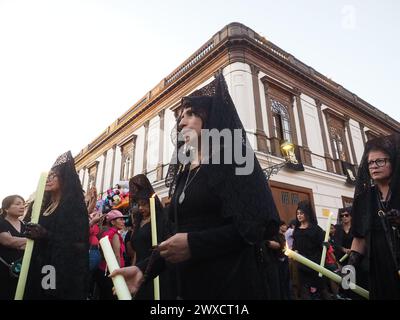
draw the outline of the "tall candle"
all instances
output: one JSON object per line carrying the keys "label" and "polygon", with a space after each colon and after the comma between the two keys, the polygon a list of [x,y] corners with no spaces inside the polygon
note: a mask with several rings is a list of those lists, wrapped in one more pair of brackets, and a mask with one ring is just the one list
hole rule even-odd
{"label": "tall candle", "polygon": [[[34,243],[34,241],[30,239],[27,239],[20,273],[14,299],[17,300],[22,300],[24,295],[25,288],[31,259]],[[39,219],[40,212],[43,200],[43,199],[48,172],[43,172],[40,177],[35,194],[35,198],[32,210],[31,218],[30,222],[34,223],[38,223]]]}
{"label": "tall candle", "polygon": [[[119,268],[119,266],[115,255],[110,243],[108,236],[104,236],[99,242],[110,273]],[[125,281],[124,277],[121,275],[117,275],[111,278],[114,285],[115,291],[119,300],[131,300],[132,298],[131,294]]]}
{"label": "tall candle", "polygon": [[[155,202],[155,198],[156,194],[152,194],[154,195],[150,198],[150,205],[151,225],[151,229],[152,247],[156,246],[158,241],[157,236],[157,224],[156,215]],[[159,277],[155,277],[153,281],[154,289],[154,300],[160,300],[160,294]]]}
{"label": "tall candle", "polygon": [[341,263],[348,258],[348,254],[347,253],[344,255],[343,256],[339,261]]}
{"label": "tall candle", "polygon": [[[321,273],[324,276],[340,284],[341,284],[342,280],[342,277],[335,273],[310,260],[294,251],[289,249],[288,250],[287,246],[284,253],[290,258],[312,269],[317,272]],[[369,292],[366,290],[362,288],[357,285],[354,286],[350,285],[350,289],[359,295],[365,298],[365,299],[369,299]]]}
{"label": "tall candle", "polygon": [[[328,219],[327,224],[324,241],[325,243],[328,242],[331,225],[332,218],[334,214],[326,209],[323,209],[323,213],[324,211],[328,211]],[[321,258],[320,264],[323,268],[325,264],[325,263],[327,248],[326,246],[323,246]],[[322,277],[322,275],[323,274],[319,273],[319,277]]]}

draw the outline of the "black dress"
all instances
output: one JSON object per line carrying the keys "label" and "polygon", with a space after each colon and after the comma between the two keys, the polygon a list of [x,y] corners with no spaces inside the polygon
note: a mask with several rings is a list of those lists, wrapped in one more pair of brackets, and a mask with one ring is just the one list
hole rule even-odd
{"label": "black dress", "polygon": [[[299,254],[309,259],[318,264],[320,264],[321,257],[322,251],[322,244],[324,240],[324,232],[318,225],[312,224],[307,228],[303,229],[296,227],[293,233],[294,242],[293,243],[293,250],[297,250]],[[317,272],[301,264],[298,264],[298,271],[301,284],[303,288],[307,288],[311,287],[322,288],[323,284],[322,278],[319,277]]]}
{"label": "black dress", "polygon": [[342,257],[346,254],[342,251],[342,248],[350,249],[352,244],[353,239],[352,228],[350,228],[348,232],[345,232],[342,225],[337,225],[335,226],[336,230],[334,238],[334,242],[335,256],[338,262]]}
{"label": "black dress", "polygon": [[[75,202],[67,201],[59,205],[53,213],[47,216],[40,215],[39,224],[47,230],[48,236],[46,239],[36,240],[34,246],[26,287],[24,299],[42,300],[43,299],[47,300],[58,299],[77,300],[86,299],[88,290],[89,260],[89,247],[88,243],[89,235],[88,228],[89,230],[87,215],[84,216],[80,207]],[[44,266],[53,266],[56,274],[56,285],[54,289],[52,288],[43,289],[42,285],[42,281],[45,276],[51,274],[48,272],[42,273]]]}
{"label": "black dress", "polygon": [[[138,263],[144,260],[150,256],[152,248],[151,229],[151,222],[145,224],[134,232],[131,238],[131,243],[132,247],[136,254],[136,262]],[[164,300],[169,299],[173,299],[172,289],[170,281],[170,277],[168,272],[164,271],[159,275],[160,291],[160,299]],[[153,281],[149,281],[144,283],[136,294],[135,296],[135,300],[154,300],[154,288]],[[161,225],[157,225],[158,228],[162,227]]]}
{"label": "black dress", "polygon": [[[181,195],[189,170],[184,171],[179,180],[172,201],[170,213],[177,225],[176,232],[183,233],[188,233],[188,240],[191,256],[189,260],[177,264],[178,284],[178,294],[181,299],[263,299],[267,297],[265,285],[258,254],[260,249],[256,246],[247,244],[240,235],[233,223],[232,219],[223,218],[221,212],[223,204],[219,197],[212,193],[207,186],[207,174],[199,168],[196,175],[186,189],[184,202],[180,205],[177,198]],[[196,172],[192,170],[190,180]]]}
{"label": "black dress", "polygon": [[[11,276],[9,272],[9,268],[4,264],[0,261],[0,281],[1,285],[0,296],[0,300],[13,300],[15,295],[15,291],[18,283],[18,278]],[[18,259],[22,259],[24,252],[25,251],[7,247],[0,244],[0,257],[4,260],[9,264],[18,260]],[[13,227],[6,219],[0,218],[0,233],[6,232],[10,233],[14,237],[24,237],[23,233],[25,229],[25,226],[23,222],[21,222],[21,227],[20,232]]]}
{"label": "black dress", "polygon": [[[391,299],[400,300],[400,275],[397,270],[390,250],[381,219],[377,214],[372,214],[370,237],[369,270],[370,299],[387,300]],[[376,205],[377,209],[375,212],[378,212],[378,200]],[[391,232],[391,228],[387,228]]]}

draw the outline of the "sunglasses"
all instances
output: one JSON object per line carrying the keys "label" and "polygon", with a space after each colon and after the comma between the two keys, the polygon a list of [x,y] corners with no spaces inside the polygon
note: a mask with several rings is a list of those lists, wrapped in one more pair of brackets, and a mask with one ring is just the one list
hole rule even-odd
{"label": "sunglasses", "polygon": [[347,214],[341,214],[341,218],[345,217],[349,217],[351,215]]}

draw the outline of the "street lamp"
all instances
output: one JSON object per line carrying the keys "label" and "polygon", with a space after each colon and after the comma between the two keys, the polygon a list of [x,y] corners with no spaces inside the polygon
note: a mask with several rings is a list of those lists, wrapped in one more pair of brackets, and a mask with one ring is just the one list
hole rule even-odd
{"label": "street lamp", "polygon": [[280,149],[284,157],[285,161],[281,163],[275,164],[266,168],[262,169],[265,175],[267,180],[269,180],[270,176],[274,174],[276,174],[284,167],[288,164],[292,164],[297,165],[298,163],[294,151],[294,144],[286,140],[285,139],[281,145],[280,144]]}

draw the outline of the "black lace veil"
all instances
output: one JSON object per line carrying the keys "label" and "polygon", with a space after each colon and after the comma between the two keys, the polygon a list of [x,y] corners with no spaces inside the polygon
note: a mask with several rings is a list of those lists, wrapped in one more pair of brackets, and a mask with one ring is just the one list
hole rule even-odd
{"label": "black lace veil", "polygon": [[[70,151],[69,151],[58,157],[51,169],[59,178],[61,189],[61,198],[56,210],[50,215],[54,215],[52,223],[48,232],[47,244],[43,246],[40,241],[35,245],[33,263],[40,265],[44,263],[54,266],[56,273],[56,290],[48,291],[57,299],[85,299],[88,291],[89,259],[88,255],[89,247],[89,227],[88,214],[84,199],[83,190],[75,166],[74,160]],[[51,204],[51,196],[50,192],[45,192],[39,220],[39,225],[43,217],[43,213]],[[31,275],[36,278],[39,275]]]}
{"label": "black lace veil", "polygon": [[[193,112],[202,115],[206,111],[207,116],[203,125],[204,129],[215,129],[220,132],[224,130],[229,132],[239,143],[231,145],[224,142],[221,147],[215,148],[213,144],[208,144],[208,164],[202,164],[203,170],[208,174],[208,187],[220,198],[222,205],[222,215],[226,218],[232,218],[241,235],[248,243],[253,244],[277,233],[280,219],[268,185],[261,167],[247,138],[246,133],[230,95],[223,74],[219,72],[214,80],[204,87],[194,92],[189,96],[182,98],[182,106],[189,103]],[[177,144],[167,173],[166,186],[170,188],[170,197],[173,196],[178,177],[187,164],[179,161],[179,153],[186,153],[182,142]],[[245,159],[250,159],[254,165],[253,170],[244,175],[242,170],[246,164],[236,158],[234,154],[238,152],[234,148],[241,150],[241,155],[247,155]],[[220,164],[215,164],[212,157],[219,153]],[[202,135],[202,153],[204,153],[204,139]],[[181,121],[178,116],[177,122]]]}
{"label": "black lace veil", "polygon": [[358,171],[357,175],[352,212],[352,226],[354,230],[354,235],[358,237],[365,237],[368,231],[370,224],[371,211],[374,206],[375,198],[376,196],[373,190],[374,183],[370,176],[368,166],[368,156],[371,150],[381,150],[389,156],[392,167],[392,177],[390,183],[391,196],[390,201],[390,207],[400,209],[400,134],[392,134],[392,135],[376,138],[367,142]]}

